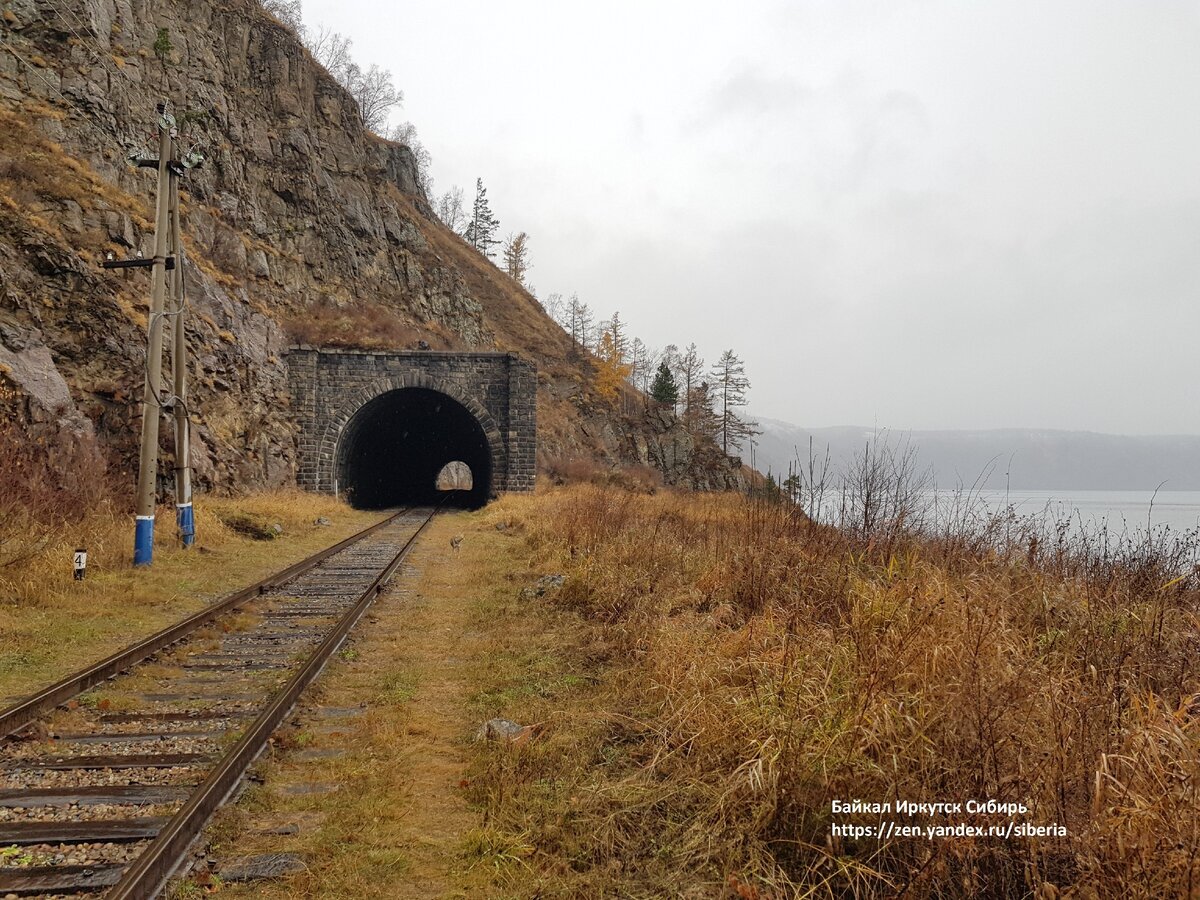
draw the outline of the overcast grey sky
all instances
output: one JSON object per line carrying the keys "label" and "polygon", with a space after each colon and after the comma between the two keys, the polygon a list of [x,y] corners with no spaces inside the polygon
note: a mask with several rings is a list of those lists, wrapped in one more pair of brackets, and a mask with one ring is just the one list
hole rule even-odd
{"label": "overcast grey sky", "polygon": [[1031,427],[1139,433],[1200,433],[1200,0],[1002,0],[942,2],[698,2],[614,0],[602,5],[524,1],[388,4],[366,0],[305,0],[305,21],[328,24],[352,38],[357,60],[390,67],[407,100],[395,120],[411,120],[431,153],[436,189],[483,180],[503,230],[531,234],[532,281],[540,295],[576,292],[602,315],[615,309],[651,346],[695,341],[710,361],[729,346],[746,359],[755,412],[805,425],[876,424],[897,429]]}

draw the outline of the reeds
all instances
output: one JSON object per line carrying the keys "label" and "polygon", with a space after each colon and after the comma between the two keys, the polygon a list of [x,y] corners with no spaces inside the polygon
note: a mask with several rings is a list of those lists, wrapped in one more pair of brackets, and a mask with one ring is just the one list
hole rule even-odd
{"label": "reeds", "polygon": [[[834,505],[849,512],[846,528],[821,524],[788,501],[667,493],[641,495],[592,485],[552,492],[536,501],[508,501],[524,525],[536,569],[569,574],[555,602],[594,623],[596,639],[614,654],[604,689],[590,699],[604,725],[585,761],[547,755],[523,779],[567,778],[570,807],[561,811],[544,863],[546,893],[674,895],[689,891],[737,896],[1051,897],[1071,888],[1080,896],[1187,896],[1197,876],[1200,682],[1194,661],[1199,643],[1195,536],[1162,532],[1116,534],[982,511],[968,503],[938,519],[922,507],[914,467],[879,453],[858,465],[859,480]],[[874,820],[832,816],[832,800],[1024,803],[1030,811],[1017,821],[1066,827],[1067,837],[857,840],[833,835],[833,822]],[[508,786],[488,814],[538,844],[538,821],[519,786]],[[962,814],[946,820],[903,820],[907,824],[996,824],[996,816]]]}

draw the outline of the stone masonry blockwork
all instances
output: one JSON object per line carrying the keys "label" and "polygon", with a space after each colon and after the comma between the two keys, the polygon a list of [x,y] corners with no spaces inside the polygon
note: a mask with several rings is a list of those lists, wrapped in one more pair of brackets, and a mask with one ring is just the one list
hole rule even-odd
{"label": "stone masonry blockwork", "polygon": [[287,360],[293,415],[300,429],[297,480],[303,489],[333,493],[340,439],[347,424],[368,401],[391,391],[415,386],[438,391],[460,403],[478,420],[491,447],[493,481],[491,491],[532,491],[535,480],[537,368],[514,353],[419,351],[367,351],[320,349],[305,345],[288,349]]}

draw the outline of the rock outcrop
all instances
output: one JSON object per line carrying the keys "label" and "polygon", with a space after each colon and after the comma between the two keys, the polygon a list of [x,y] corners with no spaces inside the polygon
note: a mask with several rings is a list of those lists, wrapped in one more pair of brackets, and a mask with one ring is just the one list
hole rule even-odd
{"label": "rock outcrop", "polygon": [[740,484],[739,468],[708,446],[698,447],[670,416],[625,416],[592,408],[585,376],[564,335],[533,299],[432,217],[410,148],[365,133],[354,101],[309,54],[293,33],[250,0],[194,0],[186,4],[153,4],[138,0],[4,0],[0,24],[7,52],[0,52],[0,371],[7,386],[21,395],[26,419],[93,431],[118,466],[132,471],[144,357],[148,278],[142,270],[105,271],[99,266],[104,255],[151,254],[153,173],[130,164],[129,153],[151,153],[158,97],[166,99],[184,145],[202,150],[207,161],[184,179],[181,206],[185,244],[197,480],[201,488],[224,489],[293,483],[296,453],[284,358],[290,338],[346,346],[414,346],[419,339],[435,347],[517,350],[539,366],[539,416],[547,449],[657,467],[668,482],[720,488]]}

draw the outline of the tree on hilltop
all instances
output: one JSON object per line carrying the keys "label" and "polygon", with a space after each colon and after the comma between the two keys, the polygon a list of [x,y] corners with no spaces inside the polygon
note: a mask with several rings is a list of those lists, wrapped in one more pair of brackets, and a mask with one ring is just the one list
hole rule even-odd
{"label": "tree on hilltop", "polygon": [[463,189],[455,184],[439,198],[435,205],[435,212],[439,219],[450,229],[461,236],[464,232],[467,220],[465,213]]}
{"label": "tree on hilltop", "polygon": [[715,410],[715,400],[713,391],[708,381],[699,381],[689,390],[685,400],[686,413],[684,420],[685,426],[689,433],[696,437],[706,437],[714,440],[718,439],[720,428],[719,418]]}
{"label": "tree on hilltop", "polygon": [[761,433],[757,428],[757,423],[744,419],[737,412],[748,403],[746,397],[750,384],[745,374],[744,362],[729,349],[724,352],[711,372],[714,395],[714,408],[717,418],[719,439],[724,453],[728,454],[731,447],[739,450],[747,439]]}
{"label": "tree on hilltop", "polygon": [[620,317],[619,312],[614,312],[611,319],[600,323],[601,332],[606,331],[611,335],[616,352],[624,359],[628,356],[628,342],[625,326]]}
{"label": "tree on hilltop", "polygon": [[393,84],[391,71],[374,64],[364,70],[352,59],[350,39],[322,25],[313,33],[299,22],[300,3],[287,0],[266,0],[262,6],[274,15],[291,23],[294,16],[294,28],[313,56],[343,88],[349,92],[357,105],[365,129],[386,137],[388,119],[392,110],[403,103],[403,93]]}
{"label": "tree on hilltop", "polygon": [[705,362],[699,354],[694,342],[683,351],[674,353],[674,360],[677,382],[681,390],[684,404],[683,416],[685,424],[690,426],[690,420],[692,412],[692,402],[694,390],[700,383],[703,374]]}
{"label": "tree on hilltop", "polygon": [[505,242],[502,253],[505,272],[519,284],[525,286],[526,276],[531,264],[529,260],[529,238],[527,233],[523,231],[515,235],[510,234]]}
{"label": "tree on hilltop", "polygon": [[603,400],[611,404],[619,397],[621,386],[629,376],[630,368],[619,351],[611,331],[605,330],[602,334],[598,344],[596,355],[596,370],[594,385],[597,395]]}
{"label": "tree on hilltop", "polygon": [[281,22],[289,27],[299,36],[304,37],[305,33],[301,12],[301,0],[260,0],[261,7]]}
{"label": "tree on hilltop", "polygon": [[631,367],[630,379],[633,386],[644,393],[648,392],[650,377],[649,372],[653,365],[653,353],[639,337],[635,336],[630,343],[628,356]]}
{"label": "tree on hilltop", "polygon": [[664,359],[658,366],[650,390],[650,395],[654,401],[665,406],[670,406],[673,410],[678,400],[679,388],[668,362]]}
{"label": "tree on hilltop", "polygon": [[326,26],[320,26],[316,32],[309,32],[304,35],[306,45],[314,57],[329,73],[336,80],[345,87],[347,83],[349,69],[355,65],[351,53],[352,43],[350,39]]}
{"label": "tree on hilltop", "polygon": [[566,307],[561,294],[556,292],[548,295],[545,299],[540,301],[547,314],[557,323],[562,327],[563,325],[563,318]]}
{"label": "tree on hilltop", "polygon": [[427,198],[432,201],[433,185],[430,169],[432,160],[431,154],[419,139],[415,125],[410,120],[388,129],[385,137],[389,140],[407,146],[413,155],[416,166],[416,178],[418,185]]}
{"label": "tree on hilltop", "polygon": [[566,319],[565,328],[570,335],[573,343],[585,353],[589,350],[590,346],[594,320],[593,313],[589,305],[580,301],[577,294],[572,294],[567,305],[565,315]]}
{"label": "tree on hilltop", "polygon": [[355,65],[353,67],[347,87],[358,105],[364,127],[373,133],[380,134],[385,130],[391,110],[403,103],[403,92],[397,89],[392,82],[392,72],[373,64],[365,72]]}
{"label": "tree on hilltop", "polygon": [[493,256],[493,247],[501,242],[495,236],[499,226],[499,221],[492,212],[487,199],[486,188],[483,187],[481,178],[477,178],[476,196],[473,204],[472,213],[463,236],[468,243],[485,256],[489,258]]}

